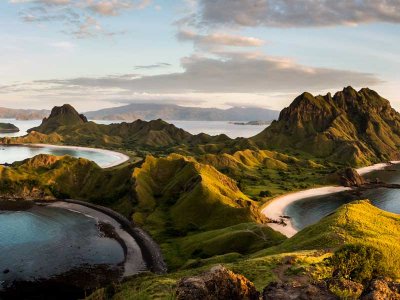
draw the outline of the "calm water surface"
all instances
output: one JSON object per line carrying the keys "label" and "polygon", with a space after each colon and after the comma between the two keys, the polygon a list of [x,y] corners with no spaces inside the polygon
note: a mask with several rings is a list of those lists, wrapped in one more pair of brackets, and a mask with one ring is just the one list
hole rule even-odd
{"label": "calm water surface", "polygon": [[[190,121],[168,120],[168,122],[193,134],[206,133],[210,135],[226,134],[228,136],[232,138],[243,137],[250,137],[259,133],[269,125],[235,125],[225,121]],[[41,120],[36,120],[20,121],[12,119],[0,119],[0,123],[11,123],[17,126],[21,131],[17,133],[0,134],[0,137],[8,136],[9,137],[22,136],[26,134],[28,129],[41,125]],[[123,121],[92,120],[97,123],[104,124],[119,123]]]}
{"label": "calm water surface", "polygon": [[[96,220],[82,214],[59,208],[40,206],[36,206],[26,211],[0,211],[0,283],[6,283],[15,280],[31,280],[41,278],[45,278],[68,271],[74,268],[87,264],[92,265],[103,264],[114,266],[124,261],[124,252],[119,243],[112,239],[104,237],[99,232]],[[3,270],[10,270],[6,275]]]}
{"label": "calm water surface", "polygon": [[[293,203],[286,208],[285,214],[291,216],[293,224],[299,231],[309,225],[316,223],[322,218],[331,213],[342,205],[358,199],[370,199],[375,206],[387,211],[400,214],[400,189],[378,188],[364,191],[361,196],[350,195],[347,193],[338,193],[329,195],[306,198]],[[365,175],[364,178],[369,179],[374,179],[378,178],[385,183],[395,183],[400,184],[400,165],[394,165],[382,170],[374,171]]]}
{"label": "calm water surface", "polygon": [[12,163],[16,161],[21,161],[25,159],[33,157],[39,154],[49,154],[57,156],[69,155],[75,157],[79,157],[88,159],[97,163],[99,166],[104,167],[118,161],[119,159],[117,156],[107,153],[81,149],[65,148],[42,147],[28,146],[2,145],[0,145],[0,164],[8,163]]}

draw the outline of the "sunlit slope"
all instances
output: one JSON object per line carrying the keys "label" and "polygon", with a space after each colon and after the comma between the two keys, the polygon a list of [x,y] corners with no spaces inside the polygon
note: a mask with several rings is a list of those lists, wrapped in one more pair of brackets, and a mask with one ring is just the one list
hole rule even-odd
{"label": "sunlit slope", "polygon": [[386,266],[395,272],[396,276],[400,277],[400,215],[395,214],[384,211],[374,206],[367,200],[360,200],[342,206],[336,211],[319,222],[304,229],[291,238],[287,240],[280,245],[264,252],[260,252],[257,256],[262,256],[271,253],[293,252],[293,251],[317,249],[333,249],[345,244],[352,244],[357,243],[374,247],[378,249],[383,253]]}
{"label": "sunlit slope", "polygon": [[135,188],[137,195],[139,212],[134,216],[139,222],[152,223],[154,228],[158,228],[163,225],[158,223],[160,219],[169,220],[175,229],[185,231],[189,230],[219,228],[245,222],[263,220],[258,211],[258,205],[241,192],[233,180],[219,172],[212,166],[199,163],[193,159],[178,155],[171,155],[165,158],[155,158],[149,155],[141,168],[137,168],[134,173],[135,182]]}

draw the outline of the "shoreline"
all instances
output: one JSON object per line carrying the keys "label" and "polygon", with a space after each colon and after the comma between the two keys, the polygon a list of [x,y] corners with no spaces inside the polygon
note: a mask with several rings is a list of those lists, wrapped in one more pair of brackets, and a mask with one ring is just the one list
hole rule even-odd
{"label": "shoreline", "polygon": [[99,223],[106,223],[111,225],[114,229],[116,233],[121,239],[126,247],[124,250],[125,257],[123,263],[124,268],[123,277],[131,276],[137,274],[146,270],[146,264],[141,250],[139,246],[134,237],[124,230],[123,229],[118,221],[102,212],[89,207],[78,204],[61,201],[57,201],[46,204],[46,206],[51,207],[55,207],[67,210],[87,216],[87,217],[95,219]]}
{"label": "shoreline", "polygon": [[[328,195],[350,190],[353,189],[349,187],[339,186],[325,186],[323,187],[313,188],[301,191],[291,193],[279,196],[273,199],[261,209],[261,213],[271,220],[279,220],[285,215],[286,207],[293,203],[308,197]],[[295,235],[299,230],[295,227],[290,219],[285,219],[286,226],[275,223],[270,223],[267,225],[289,238]],[[387,163],[380,163],[369,166],[355,169],[362,176],[373,171],[385,169],[387,167],[393,164],[399,164],[400,161],[391,161]]]}
{"label": "shoreline", "polygon": [[[161,250],[159,246],[146,231],[139,227],[122,215],[109,208],[79,200],[67,199],[62,200],[57,200],[53,202],[49,202],[49,204],[54,204],[59,203],[62,205],[78,205],[78,208],[85,210],[90,208],[90,212],[99,213],[108,218],[112,219],[117,225],[115,228],[117,230],[119,228],[121,232],[131,237],[140,249],[141,254],[148,270],[157,274],[163,274],[167,272],[167,267],[164,261]],[[95,217],[89,213],[87,215],[91,217]],[[99,219],[100,222],[105,220]],[[117,231],[117,232],[119,236],[119,231]]]}
{"label": "shoreline", "polygon": [[122,153],[110,150],[104,149],[87,147],[77,146],[60,145],[44,144],[21,144],[24,146],[43,147],[60,149],[62,148],[66,149],[65,148],[73,150],[80,150],[94,152],[105,154],[111,156],[115,157],[118,159],[114,162],[110,163],[101,165],[100,167],[104,169],[114,167],[119,165],[129,160],[131,158],[130,157]]}

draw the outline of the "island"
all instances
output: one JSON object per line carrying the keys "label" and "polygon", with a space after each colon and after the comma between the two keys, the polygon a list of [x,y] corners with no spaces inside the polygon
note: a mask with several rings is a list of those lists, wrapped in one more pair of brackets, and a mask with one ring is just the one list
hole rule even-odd
{"label": "island", "polygon": [[262,121],[258,120],[258,121],[239,122],[229,122],[230,124],[237,125],[250,125],[257,126],[268,125],[272,122],[268,121]]}
{"label": "island", "polygon": [[0,123],[0,133],[15,133],[20,131],[19,128],[14,125],[10,123]]}

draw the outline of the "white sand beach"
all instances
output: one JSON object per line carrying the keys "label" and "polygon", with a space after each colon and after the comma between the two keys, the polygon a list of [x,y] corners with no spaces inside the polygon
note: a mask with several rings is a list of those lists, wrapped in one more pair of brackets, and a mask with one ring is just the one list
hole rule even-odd
{"label": "white sand beach", "polygon": [[[262,213],[267,217],[274,220],[280,220],[281,216],[285,216],[286,207],[292,203],[308,197],[327,195],[344,191],[352,189],[348,187],[338,186],[327,186],[325,187],[315,188],[297,192],[291,193],[277,197],[271,201],[262,209]],[[285,219],[286,226],[280,224],[274,223],[270,223],[269,226],[275,230],[283,234],[288,237],[291,237],[299,231],[293,225],[290,219]],[[400,161],[392,161],[389,163],[381,163],[370,166],[357,169],[357,171],[360,175],[364,175],[370,172],[377,170],[381,170],[391,165],[400,163]]]}
{"label": "white sand beach", "polygon": [[103,164],[99,167],[106,168],[110,168],[121,164],[129,160],[130,159],[127,155],[114,151],[104,149],[94,148],[75,146],[54,145],[48,144],[24,144],[27,146],[41,147],[54,148],[65,148],[73,150],[79,150],[88,151],[106,154],[107,155],[115,157],[116,159],[113,163]]}
{"label": "white sand beach", "polygon": [[110,224],[114,227],[115,231],[118,235],[124,242],[127,248],[126,257],[124,265],[124,277],[133,275],[145,270],[146,270],[146,266],[143,258],[142,253],[136,241],[131,235],[121,228],[121,226],[116,220],[109,216],[99,211],[82,205],[58,201],[53,203],[48,204],[48,206],[61,208],[69,210],[86,215],[87,216],[95,219],[98,221]]}

